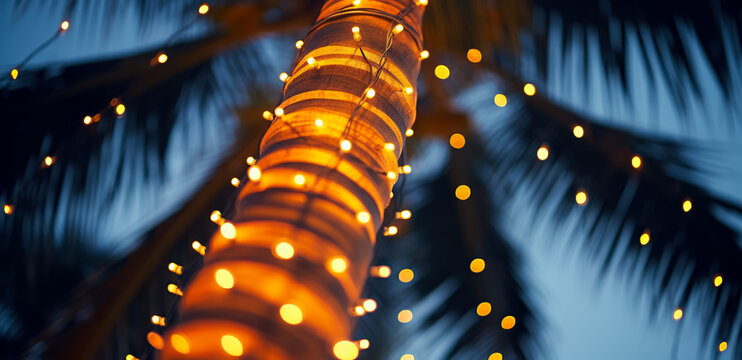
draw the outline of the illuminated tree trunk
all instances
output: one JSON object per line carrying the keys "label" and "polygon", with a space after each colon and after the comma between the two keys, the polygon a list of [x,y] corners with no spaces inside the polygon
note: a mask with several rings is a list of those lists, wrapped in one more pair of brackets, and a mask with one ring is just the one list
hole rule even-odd
{"label": "illuminated tree trunk", "polygon": [[251,359],[354,359],[357,355],[356,345],[349,342],[354,323],[352,309],[356,306],[369,270],[376,234],[382,223],[399,167],[398,160],[404,145],[405,135],[415,119],[416,87],[421,51],[421,20],[425,1],[401,0],[328,0],[300,50],[284,89],[284,100],[276,111],[276,117],[262,140],[260,160],[247,171],[251,181],[243,187],[237,201],[235,218],[212,237],[205,259],[205,265],[185,292],[182,303],[182,322],[164,336],[163,358],[223,359],[238,356]]}

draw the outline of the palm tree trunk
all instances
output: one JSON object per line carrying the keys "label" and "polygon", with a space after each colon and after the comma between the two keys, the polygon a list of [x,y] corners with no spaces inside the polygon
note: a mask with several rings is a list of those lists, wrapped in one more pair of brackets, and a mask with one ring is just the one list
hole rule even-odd
{"label": "palm tree trunk", "polygon": [[351,311],[359,302],[360,293],[367,276],[377,232],[383,222],[384,211],[389,203],[407,130],[415,119],[416,81],[420,66],[422,5],[412,0],[361,0],[357,6],[352,0],[328,0],[300,50],[283,92],[283,103],[275,110],[276,117],[262,140],[260,159],[248,172],[251,181],[242,189],[237,201],[235,217],[212,237],[203,268],[186,290],[182,303],[182,322],[166,333],[163,358],[225,359],[230,355],[258,359],[353,359],[357,354],[356,344],[348,343],[354,324]]}

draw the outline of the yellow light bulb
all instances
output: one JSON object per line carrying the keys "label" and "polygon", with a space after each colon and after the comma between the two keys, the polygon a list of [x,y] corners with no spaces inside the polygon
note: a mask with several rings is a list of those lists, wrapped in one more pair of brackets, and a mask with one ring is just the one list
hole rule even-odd
{"label": "yellow light bulb", "polygon": [[140,360],[140,359],[130,354],[127,354],[125,358],[125,360]]}
{"label": "yellow light bulb", "polygon": [[460,185],[456,188],[455,193],[455,195],[457,199],[462,200],[466,200],[470,197],[471,193],[471,192],[470,188],[466,185]]}
{"label": "yellow light bulb", "polygon": [[68,20],[63,20],[60,25],[60,29],[61,31],[65,31],[69,29],[70,23]]}
{"label": "yellow light bulb", "polygon": [[407,129],[405,133],[406,138],[407,137],[410,137],[414,135],[414,130],[412,129]]}
{"label": "yellow light bulb", "polygon": [[428,4],[428,0],[418,0],[418,2],[416,2],[420,5],[424,6]]}
{"label": "yellow light bulb", "polygon": [[496,353],[492,353],[488,358],[488,360],[503,360],[503,357],[501,353],[495,352]]}
{"label": "yellow light bulb", "polygon": [[165,318],[161,316],[157,315],[153,315],[151,318],[151,320],[152,324],[161,326],[165,326],[166,325]]}
{"label": "yellow light bulb", "polygon": [[721,286],[723,281],[723,279],[721,275],[716,275],[713,280],[714,286],[717,287]]}
{"label": "yellow light bulb", "polygon": [[160,53],[157,58],[157,61],[161,64],[165,63],[168,59],[168,56],[164,53]]}
{"label": "yellow light bulb", "polygon": [[413,270],[409,269],[404,269],[399,272],[398,277],[399,281],[404,282],[402,283],[407,283],[411,282],[414,278],[414,274]]}
{"label": "yellow light bulb", "polygon": [[188,354],[190,351],[190,345],[188,340],[183,334],[177,333],[171,334],[170,340],[171,346],[178,352],[182,354]]}
{"label": "yellow light bulb", "polygon": [[393,29],[393,34],[396,35],[400,33],[404,30],[404,26],[401,24],[397,24]]}
{"label": "yellow light bulb", "polygon": [[372,98],[376,95],[376,93],[374,89],[371,88],[367,90],[366,94],[367,98],[371,99]]}
{"label": "yellow light bulb", "polygon": [[516,321],[515,317],[511,316],[507,316],[502,319],[501,323],[501,327],[506,330],[512,329],[515,325]]}
{"label": "yellow light bulb", "polygon": [[411,165],[405,165],[401,167],[401,172],[405,174],[407,174],[411,173]]}
{"label": "yellow light bulb", "polygon": [[448,67],[444,65],[437,65],[434,71],[435,76],[440,79],[447,79],[450,75],[450,71]]}
{"label": "yellow light bulb", "polygon": [[236,236],[236,229],[233,224],[229,222],[226,222],[220,226],[220,232],[222,236],[228,239],[234,239]]}
{"label": "yellow light bulb", "polygon": [[523,90],[526,95],[531,96],[535,95],[536,91],[536,89],[534,85],[530,83],[526,83],[528,84],[525,84]]}
{"label": "yellow light bulb", "polygon": [[274,248],[274,252],[277,257],[283,259],[291,259],[294,255],[294,249],[292,245],[286,242],[279,242]]}
{"label": "yellow light bulb", "polygon": [[208,13],[209,9],[209,5],[205,3],[204,3],[199,6],[198,11],[199,14],[203,15],[207,13]]}
{"label": "yellow light bulb", "polygon": [[369,212],[363,211],[358,213],[357,213],[356,217],[359,222],[364,224],[369,222],[371,219]]}
{"label": "yellow light bulb", "polygon": [[354,311],[355,315],[358,316],[363,316],[365,313],[365,309],[363,309],[363,307],[359,305],[360,306],[355,306]]}
{"label": "yellow light bulb", "polygon": [[192,243],[192,247],[194,250],[202,255],[205,255],[206,247],[201,244],[201,243],[197,241],[193,241]]}
{"label": "yellow light bulb", "polygon": [[375,266],[371,267],[370,274],[377,277],[382,278],[388,278],[391,274],[391,270],[389,266],[383,265],[381,266]]}
{"label": "yellow light bulb", "polygon": [[578,191],[575,196],[575,200],[578,205],[583,206],[587,203],[588,199],[587,193],[584,191]]}
{"label": "yellow light bulb", "polygon": [[458,133],[453,133],[455,134],[452,134],[449,140],[449,144],[455,149],[460,149],[464,147],[466,142],[465,138],[462,134]]}
{"label": "yellow light bulb", "polygon": [[12,214],[13,210],[13,206],[8,204],[6,204],[3,206],[3,210],[6,215],[8,215]]}
{"label": "yellow light bulb", "polygon": [[673,319],[677,321],[681,319],[683,315],[683,309],[680,307],[679,307],[675,309],[673,313]]}
{"label": "yellow light bulb", "polygon": [[374,312],[377,308],[377,303],[375,300],[371,299],[367,299],[363,301],[362,305],[365,311],[368,312]]}
{"label": "yellow light bulb", "polygon": [[307,63],[311,66],[314,66],[316,63],[316,59],[314,57],[310,57],[307,59]]}
{"label": "yellow light bulb", "polygon": [[253,165],[255,162],[256,161],[254,157],[250,156],[251,157],[246,158],[246,163],[249,165]]}
{"label": "yellow light bulb", "polygon": [[719,351],[720,352],[724,352],[727,348],[728,346],[726,341],[724,341],[720,343],[718,347]]}
{"label": "yellow light bulb", "polygon": [[409,210],[404,210],[399,213],[401,219],[410,219],[411,217],[411,211]]}
{"label": "yellow light bulb", "polygon": [[182,273],[182,266],[177,264],[173,262],[172,262],[168,264],[168,270],[178,275],[181,275]]}
{"label": "yellow light bulb", "polygon": [[262,114],[263,118],[268,121],[272,121],[274,117],[273,113],[272,113],[269,111],[264,111]]}
{"label": "yellow light bulb", "polygon": [[398,232],[398,228],[395,226],[390,226],[386,228],[385,229],[384,235],[388,236],[392,236],[397,234]]}
{"label": "yellow light bulb", "polygon": [[488,302],[482,302],[476,307],[476,312],[478,316],[483,317],[489,315],[491,311],[492,307],[490,303]]}
{"label": "yellow light bulb", "polygon": [[401,356],[400,360],[413,360],[415,359],[414,355],[410,354],[405,354]]}
{"label": "yellow light bulb", "polygon": [[467,51],[467,58],[470,62],[474,63],[478,63],[481,62],[482,58],[482,54],[481,53],[478,49],[472,48]]}
{"label": "yellow light bulb", "polygon": [[238,338],[232,335],[223,335],[221,338],[221,345],[223,350],[228,354],[232,356],[241,356],[243,353],[243,346],[241,342],[240,342]]}
{"label": "yellow light bulb", "polygon": [[687,213],[688,212],[692,209],[692,202],[688,199],[689,200],[685,200],[682,205],[683,211]]}
{"label": "yellow light bulb", "polygon": [[584,131],[583,127],[579,126],[580,125],[575,125],[573,128],[573,135],[577,138],[581,138],[583,137],[585,132]]}
{"label": "yellow light bulb", "polygon": [[320,127],[322,127],[324,124],[322,119],[316,119],[315,122],[315,126]]}
{"label": "yellow light bulb", "polygon": [[395,145],[391,143],[385,143],[384,146],[384,150],[389,151],[391,151],[390,152],[395,150]]}
{"label": "yellow light bulb", "polygon": [[642,246],[647,245],[650,241],[650,236],[648,232],[645,232],[641,234],[640,239],[640,243]]}
{"label": "yellow light bulb", "polygon": [[476,258],[471,261],[470,266],[470,270],[474,273],[478,273],[482,272],[485,268],[485,264],[486,265],[484,260],[480,258]]}
{"label": "yellow light bulb", "polygon": [[359,350],[357,346],[352,342],[343,340],[345,341],[340,341],[336,343],[333,347],[333,353],[337,359],[342,360],[353,360],[357,358],[359,354]]}
{"label": "yellow light bulb", "polygon": [[240,183],[240,180],[238,178],[234,177],[230,180],[231,185],[235,186],[233,187],[238,187]]}
{"label": "yellow light bulb", "polygon": [[288,80],[289,76],[286,72],[282,72],[279,76],[279,79],[284,82],[286,82]]}
{"label": "yellow light bulb", "polygon": [[355,26],[351,28],[352,32],[353,33],[359,33],[360,29],[358,26]]}
{"label": "yellow light bulb", "polygon": [[115,108],[115,113],[119,116],[123,115],[124,114],[126,109],[124,104],[118,104]]}
{"label": "yellow light bulb", "polygon": [[352,4],[355,6],[359,6],[361,4],[361,0],[353,0]]}
{"label": "yellow light bulb", "polygon": [[306,179],[303,175],[299,174],[298,174],[294,176],[294,181],[297,185],[301,185],[305,184],[306,180]]}
{"label": "yellow light bulb", "polygon": [[90,116],[85,116],[83,120],[83,123],[86,125],[88,125],[92,123],[92,117]]}
{"label": "yellow light bulb", "polygon": [[342,151],[346,152],[350,151],[352,146],[350,141],[345,139],[340,142],[340,147]]}
{"label": "yellow light bulb", "polygon": [[262,175],[261,169],[256,165],[252,165],[248,170],[248,178],[253,181],[259,181]]}
{"label": "yellow light bulb", "polygon": [[302,40],[298,40],[295,44],[295,46],[297,49],[301,49],[303,47],[304,43]]}
{"label": "yellow light bulb", "polygon": [[637,155],[634,155],[631,160],[631,164],[633,168],[637,169],[641,167],[642,163],[642,162],[641,158]]}
{"label": "yellow light bulb", "polygon": [[44,159],[44,165],[49,166],[51,166],[54,162],[54,158],[50,156],[46,156]]}
{"label": "yellow light bulb", "polygon": [[168,284],[167,288],[168,292],[172,293],[179,296],[182,296],[183,294],[182,290],[176,285],[171,283],[172,284]]}
{"label": "yellow light bulb", "polygon": [[348,265],[346,260],[344,258],[340,257],[336,257],[331,259],[329,263],[329,267],[331,271],[338,274],[346,271]]}
{"label": "yellow light bulb", "polygon": [[413,313],[409,310],[403,310],[398,313],[398,321],[402,323],[408,323],[412,320],[413,316]]}
{"label": "yellow light bulb", "polygon": [[218,286],[225,289],[232,289],[234,286],[234,279],[232,273],[225,269],[218,269],[215,273],[215,279]]}
{"label": "yellow light bulb", "polygon": [[276,116],[283,116],[284,114],[284,110],[280,107],[276,107],[278,108],[275,108],[274,112]]}
{"label": "yellow light bulb", "polygon": [[16,68],[13,68],[10,73],[11,77],[13,80],[17,79],[19,72],[20,71]]}
{"label": "yellow light bulb", "polygon": [[537,151],[537,158],[542,161],[544,161],[548,158],[549,154],[549,152],[548,147],[544,146],[541,146]]}
{"label": "yellow light bulb", "polygon": [[370,343],[368,339],[361,339],[360,341],[359,339],[358,345],[360,349],[367,349],[370,347]]}
{"label": "yellow light bulb", "polygon": [[411,87],[406,87],[404,90],[406,94],[411,95],[414,91],[415,90]]}
{"label": "yellow light bulb", "polygon": [[424,50],[420,53],[420,57],[421,59],[425,59],[429,58],[430,54],[429,51],[425,50]]}
{"label": "yellow light bulb", "polygon": [[393,180],[397,179],[397,173],[393,171],[389,171],[388,173],[387,171],[387,178],[391,180]]}
{"label": "yellow light bulb", "polygon": [[507,104],[507,99],[505,95],[501,94],[497,94],[494,98],[494,103],[499,107],[505,107]]}
{"label": "yellow light bulb", "polygon": [[300,308],[293,304],[285,304],[280,307],[279,312],[280,316],[285,322],[289,324],[294,325],[300,324],[303,320],[303,314]]}

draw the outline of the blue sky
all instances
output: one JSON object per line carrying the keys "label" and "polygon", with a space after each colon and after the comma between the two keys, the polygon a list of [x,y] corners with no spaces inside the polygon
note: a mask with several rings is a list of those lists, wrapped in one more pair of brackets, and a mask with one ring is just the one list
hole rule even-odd
{"label": "blue sky", "polygon": [[[517,246],[525,254],[524,265],[533,289],[537,308],[541,310],[546,358],[556,360],[583,359],[648,359],[670,359],[674,344],[678,344],[677,359],[705,359],[715,344],[701,343],[703,323],[691,312],[687,312],[682,322],[672,321],[671,313],[678,304],[666,303],[652,304],[634,284],[614,268],[607,274],[599,274],[598,264],[587,265],[569,238],[574,235],[568,232],[554,234],[555,223],[515,200],[507,212],[513,225],[508,230]],[[728,104],[719,103],[712,84],[708,84],[708,99],[699,99],[694,115],[705,114],[704,109],[713,108],[710,126],[698,127],[704,131],[682,132],[677,125],[677,113],[666,116],[672,120],[651,122],[653,112],[672,112],[666,93],[659,95],[656,110],[642,95],[632,99],[610,99],[618,95],[610,92],[599,93],[583,110],[604,118],[616,114],[615,109],[625,107],[620,101],[635,102],[630,110],[624,110],[610,118],[622,125],[636,128],[646,132],[703,141],[719,140],[732,146],[739,143],[739,133],[730,132],[713,125],[713,119],[726,116],[739,117],[739,109],[724,112]],[[145,33],[139,31],[134,12],[121,14],[108,34],[91,33],[82,28],[76,14],[71,14],[71,30],[36,57],[31,63],[71,62],[117,55],[160,44],[176,30],[176,25],[158,21],[154,29]],[[0,39],[0,64],[4,72],[53,33],[62,19],[59,11],[31,11],[17,17],[11,10],[11,1],[0,3],[0,29],[4,35]],[[577,106],[582,99],[577,89],[553,88],[542,89],[563,102]],[[727,175],[716,179],[712,187],[721,193],[734,197],[736,177]],[[635,69],[632,88],[638,95],[647,94],[650,83],[643,79],[641,69]],[[731,156],[732,169],[742,169],[742,158]],[[181,160],[171,173],[178,174],[188,164]],[[549,79],[550,83],[571,84],[565,79]],[[567,225],[579,234],[580,223]],[[599,91],[602,84],[593,84],[592,92]],[[721,359],[732,360],[730,350]],[[616,100],[616,106],[607,104]]]}

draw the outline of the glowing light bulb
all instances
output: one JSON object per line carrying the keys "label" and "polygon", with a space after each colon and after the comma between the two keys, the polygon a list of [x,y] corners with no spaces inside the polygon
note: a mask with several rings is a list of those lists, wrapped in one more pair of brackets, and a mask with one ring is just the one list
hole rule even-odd
{"label": "glowing light bulb", "polygon": [[369,88],[366,93],[366,97],[370,99],[374,97],[376,94],[375,90],[370,88]]}
{"label": "glowing light bulb", "polygon": [[640,243],[642,246],[647,245],[650,241],[650,237],[649,233],[645,231],[645,232],[641,234],[640,239]]}
{"label": "glowing light bulb", "polygon": [[352,4],[355,6],[359,6],[361,4],[361,0],[353,0]]}
{"label": "glowing light bulb", "polygon": [[425,59],[429,58],[430,54],[429,51],[425,50],[424,50],[420,53],[420,57],[421,59]]}
{"label": "glowing light bulb", "polygon": [[234,279],[232,273],[225,269],[221,268],[215,272],[215,279],[218,286],[225,289],[232,289],[234,286]]}
{"label": "glowing light bulb", "polygon": [[352,146],[350,141],[346,139],[345,139],[340,142],[340,147],[342,151],[346,152],[350,151]]}
{"label": "glowing light bulb", "polygon": [[172,347],[178,352],[182,354],[188,354],[190,351],[190,345],[188,339],[183,335],[179,333],[175,333],[171,335],[170,342]]}
{"label": "glowing light bulb", "polygon": [[118,104],[115,108],[115,112],[118,116],[122,116],[125,112],[126,109],[124,104]]}
{"label": "glowing light bulb", "polygon": [[385,236],[392,236],[397,234],[398,232],[398,228],[395,226],[390,226],[385,228],[384,233]]}
{"label": "glowing light bulb", "polygon": [[450,75],[450,71],[448,67],[444,65],[437,65],[434,71],[435,76],[440,79],[447,79]]}
{"label": "glowing light bulb", "polygon": [[407,174],[411,173],[411,165],[405,165],[400,168],[400,169],[402,173]]}
{"label": "glowing light bulb", "polygon": [[140,360],[140,359],[130,354],[127,354],[125,358],[125,360]]}
{"label": "glowing light bulb", "polygon": [[405,133],[406,138],[407,137],[410,137],[414,135],[414,130],[412,129],[407,129]]}
{"label": "glowing light bulb", "polygon": [[404,283],[408,283],[412,281],[414,278],[414,271],[410,269],[404,269],[399,272],[398,277],[399,281]]}
{"label": "glowing light bulb", "polygon": [[358,26],[354,26],[351,30],[352,30],[353,37],[356,42],[357,40],[357,42],[361,40],[360,29]]}
{"label": "glowing light bulb", "polygon": [[492,353],[488,358],[488,360],[503,360],[503,357],[501,353],[495,352],[496,353]]}
{"label": "glowing light bulb", "polygon": [[236,229],[233,224],[229,222],[226,222],[220,226],[220,231],[221,235],[227,239],[234,239],[236,236]]}
{"label": "glowing light bulb", "polygon": [[238,178],[234,177],[230,180],[231,185],[235,187],[238,187],[240,183],[240,180]]}
{"label": "glowing light bulb", "polygon": [[330,260],[329,265],[331,272],[338,274],[342,273],[346,271],[348,266],[347,262],[344,258],[340,257],[335,257]]}
{"label": "glowing light bulb", "polygon": [[322,119],[316,119],[315,122],[315,126],[320,127],[322,127],[324,124]]}
{"label": "glowing light bulb", "polygon": [[420,5],[425,6],[428,4],[428,0],[418,0],[418,2],[416,2]]}
{"label": "glowing light bulb", "polygon": [[243,346],[241,342],[240,342],[238,338],[232,335],[223,335],[221,338],[221,345],[223,350],[228,354],[232,356],[241,356],[243,353]]}
{"label": "glowing light bulb", "polygon": [[304,43],[302,40],[298,40],[295,44],[295,46],[297,49],[301,49],[303,47]]}
{"label": "glowing light bulb", "polygon": [[575,196],[575,200],[578,205],[582,206],[586,204],[588,200],[588,197],[586,192],[584,191],[578,191]]}
{"label": "glowing light bulb", "polygon": [[360,341],[359,339],[358,345],[360,349],[367,349],[370,347],[370,343],[368,339],[361,339]]}
{"label": "glowing light bulb", "polygon": [[470,270],[474,273],[480,273],[484,270],[486,265],[484,260],[480,258],[476,258],[471,261],[470,266]]}
{"label": "glowing light bulb", "polygon": [[182,273],[182,266],[177,264],[173,262],[172,262],[168,264],[168,269],[169,271],[178,275],[181,275]]}
{"label": "glowing light bulb", "polygon": [[406,87],[404,90],[405,93],[409,95],[411,95],[414,91],[415,90],[411,87]]}
{"label": "glowing light bulb", "polygon": [[3,206],[3,210],[6,215],[8,215],[12,214],[13,210],[13,206],[8,204],[6,204]]}
{"label": "glowing light bulb", "polygon": [[399,322],[404,323],[408,323],[412,320],[413,316],[413,313],[409,310],[403,310],[399,312],[397,317]]}
{"label": "glowing light bulb", "polygon": [[526,95],[531,96],[535,95],[536,91],[536,89],[534,85],[530,83],[526,83],[528,84],[525,84],[523,90]]}
{"label": "glowing light bulb", "polygon": [[679,307],[675,309],[673,313],[673,319],[677,321],[681,319],[683,315],[683,309],[680,307]]}
{"label": "glowing light bulb", "polygon": [[371,219],[370,215],[369,213],[365,211],[360,211],[362,212],[357,213],[356,217],[359,222],[363,224],[364,224],[368,223]]}
{"label": "glowing light bulb", "polygon": [[365,309],[363,309],[363,307],[359,305],[360,306],[355,306],[354,310],[354,314],[357,316],[363,316],[365,313]]}
{"label": "glowing light bulb", "polygon": [[289,76],[286,72],[282,72],[279,76],[279,79],[284,82],[286,82],[288,80]]}
{"label": "glowing light bulb", "polygon": [[54,157],[48,156],[46,156],[43,162],[46,167],[51,166],[54,162]]}
{"label": "glowing light bulb", "polygon": [[336,343],[333,347],[333,353],[337,359],[342,360],[353,360],[357,358],[359,354],[359,350],[357,346],[352,341],[340,341]]}
{"label": "glowing light bulb", "polygon": [[264,111],[262,114],[263,118],[268,121],[272,121],[274,118],[274,114],[269,111]]}
{"label": "glowing light bulb", "polygon": [[393,180],[397,179],[397,173],[393,171],[389,171],[388,173],[387,171],[387,178],[391,180]]}
{"label": "glowing light bulb", "polygon": [[482,54],[481,53],[478,49],[472,48],[467,51],[467,58],[470,62],[474,63],[478,63],[481,62],[482,58]]}
{"label": "glowing light bulb", "polygon": [[728,346],[726,341],[722,341],[719,345],[718,348],[719,352],[724,352],[727,348]]}
{"label": "glowing light bulb", "polygon": [[392,31],[394,35],[396,35],[400,33],[404,30],[404,26],[401,24],[396,24],[398,25],[394,26],[393,31]]}
{"label": "glowing light bulb", "polygon": [[683,211],[687,213],[688,212],[692,209],[692,202],[688,199],[684,201],[682,205]]}
{"label": "glowing light bulb", "polygon": [[516,321],[515,317],[511,316],[507,316],[502,319],[501,323],[501,327],[506,330],[512,329],[515,325]]}
{"label": "glowing light bulb", "polygon": [[585,132],[584,131],[583,127],[579,126],[580,125],[575,125],[573,128],[573,135],[577,138],[581,138],[583,137]]}
{"label": "glowing light bulb", "polygon": [[278,108],[275,108],[274,112],[276,116],[283,116],[284,114],[284,110],[280,107],[276,107]]}
{"label": "glowing light bulb", "polygon": [[182,290],[176,285],[171,283],[172,284],[168,284],[167,287],[168,292],[172,293],[179,296],[182,296],[183,294]]}
{"label": "glowing light bulb", "polygon": [[303,320],[303,314],[301,310],[297,305],[291,304],[285,304],[280,307],[279,312],[280,316],[285,322],[289,324],[294,325],[300,324]]}
{"label": "glowing light bulb", "polygon": [[505,95],[501,94],[497,94],[494,98],[494,103],[499,107],[505,107],[507,104],[507,99]]}
{"label": "glowing light bulb", "polygon": [[411,211],[409,210],[403,210],[401,211],[396,213],[396,218],[403,219],[407,219],[411,218]]}
{"label": "glowing light bulb", "polygon": [[168,59],[168,56],[164,53],[160,53],[157,58],[157,60],[160,64],[164,64]]}
{"label": "glowing light bulb", "polygon": [[206,249],[206,247],[201,244],[201,243],[197,241],[193,241],[192,244],[192,248],[197,252],[202,255],[205,255]]}
{"label": "glowing light bulb", "polygon": [[492,308],[490,303],[488,302],[482,302],[476,307],[476,312],[478,316],[482,317],[486,316],[490,314]]}
{"label": "glowing light bulb", "polygon": [[390,152],[395,150],[395,145],[391,143],[385,143],[384,146],[384,150],[389,151],[391,151]]}
{"label": "glowing light bulb", "polygon": [[199,14],[204,15],[207,13],[208,13],[209,9],[210,9],[208,4],[204,3],[199,6],[198,11]]}
{"label": "glowing light bulb", "polygon": [[405,354],[401,356],[400,360],[413,360],[415,359],[414,355],[410,354]]}
{"label": "glowing light bulb", "polygon": [[456,198],[460,200],[466,200],[470,197],[471,193],[471,192],[470,188],[466,185],[461,185],[456,188],[455,193]]}
{"label": "glowing light bulb", "polygon": [[307,63],[311,66],[314,66],[316,63],[316,59],[314,57],[310,57],[307,59]]}
{"label": "glowing light bulb", "polygon": [[251,157],[246,158],[246,162],[248,165],[252,165],[255,164],[256,160],[254,157],[250,156]]}
{"label": "glowing light bulb", "polygon": [[248,178],[253,181],[257,181],[261,179],[262,173],[260,168],[256,165],[252,165],[248,170]]}
{"label": "glowing light bulb", "polygon": [[544,161],[548,158],[549,154],[549,152],[548,147],[544,146],[541,146],[537,151],[537,158],[542,161]]}
{"label": "glowing light bulb", "polygon": [[164,341],[160,334],[159,334],[155,332],[148,332],[147,335],[147,339],[149,344],[153,347],[161,351],[164,347]]}
{"label": "glowing light bulb", "polygon": [[372,312],[376,310],[377,308],[377,303],[375,300],[371,299],[367,299],[363,301],[362,305],[365,311],[368,312]]}
{"label": "glowing light bulb", "polygon": [[713,281],[715,287],[718,287],[722,285],[723,280],[722,276],[717,274],[714,278]]}
{"label": "glowing light bulb", "polygon": [[642,162],[641,158],[637,155],[634,155],[631,160],[631,164],[633,168],[637,169],[641,167],[642,163]]}
{"label": "glowing light bulb", "polygon": [[466,142],[465,138],[462,134],[458,133],[453,133],[455,134],[452,134],[449,140],[449,144],[455,149],[460,149],[464,147]]}
{"label": "glowing light bulb", "polygon": [[165,326],[166,325],[164,317],[157,315],[153,315],[151,318],[151,320],[152,324],[161,326]]}
{"label": "glowing light bulb", "polygon": [[65,20],[61,22],[60,27],[60,31],[67,31],[69,29],[70,23],[68,20]]}
{"label": "glowing light bulb", "polygon": [[92,123],[92,117],[90,116],[85,116],[83,119],[83,123],[86,125],[88,125]]}
{"label": "glowing light bulb", "polygon": [[277,257],[283,259],[291,259],[294,255],[294,249],[292,245],[286,242],[279,242],[274,248],[274,252]]}
{"label": "glowing light bulb", "polygon": [[11,77],[13,80],[17,79],[19,72],[20,71],[16,68],[13,68],[10,73]]}
{"label": "glowing light bulb", "polygon": [[300,174],[296,174],[294,178],[294,182],[298,185],[302,185],[305,184],[306,180],[304,176]]}
{"label": "glowing light bulb", "polygon": [[372,266],[370,270],[370,275],[373,276],[381,278],[388,278],[391,274],[391,270],[389,266],[383,265],[381,266]]}

